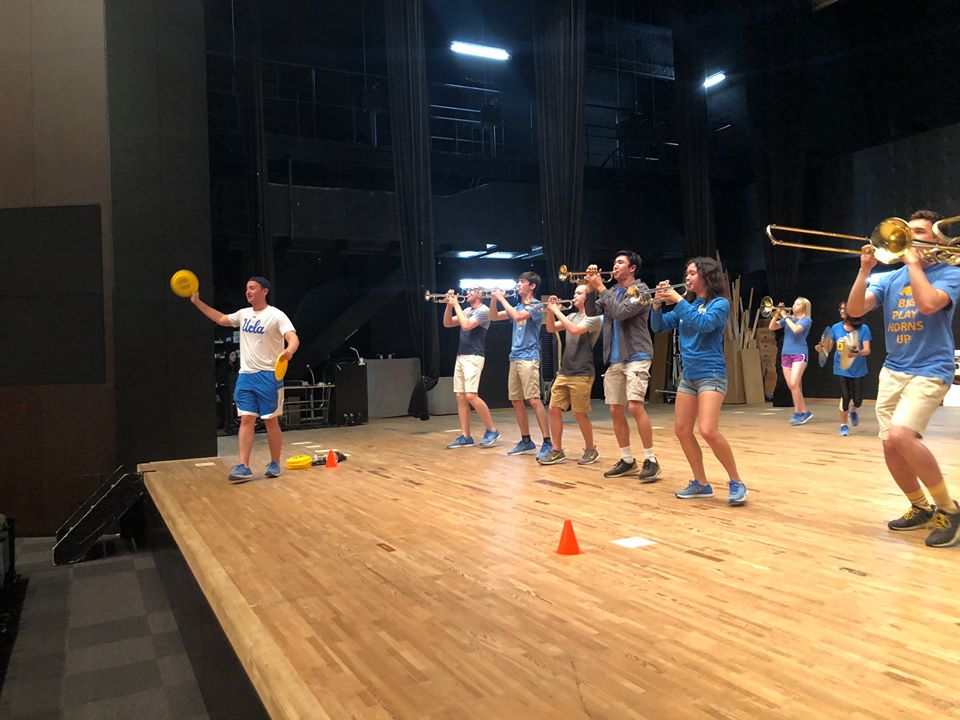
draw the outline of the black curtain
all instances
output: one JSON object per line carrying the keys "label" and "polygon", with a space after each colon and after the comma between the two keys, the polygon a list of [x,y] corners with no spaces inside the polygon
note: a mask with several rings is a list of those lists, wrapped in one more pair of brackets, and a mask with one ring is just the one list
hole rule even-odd
{"label": "black curtain", "polygon": [[568,287],[560,285],[554,273],[560,264],[567,264],[572,270],[582,270],[581,240],[582,236],[584,139],[583,117],[584,87],[585,0],[535,0],[534,17],[534,48],[537,100],[541,214],[540,235],[547,266],[547,276],[544,280],[545,291],[569,296]]}
{"label": "black curtain", "polygon": [[[749,0],[746,31],[751,72],[747,82],[747,94],[760,222],[803,227],[807,159],[804,141],[804,109],[805,41],[811,11],[807,0]],[[772,245],[764,241],[768,291],[775,301],[789,305],[794,297],[803,291],[798,286],[798,262],[799,250]],[[773,399],[774,406],[789,407],[793,403],[778,362],[778,380]]]}
{"label": "black curtain", "polygon": [[688,257],[716,255],[716,237],[711,192],[709,154],[710,135],[708,125],[706,95],[708,91],[701,86],[705,76],[704,35],[705,8],[703,0],[674,0],[673,11],[674,84],[677,115],[683,224]]}
{"label": "black curtain", "polygon": [[[267,210],[267,195],[268,173],[263,102],[261,16],[260,0],[241,0],[236,4],[237,16],[237,76],[246,167],[248,227],[250,238],[247,267],[248,274],[262,275],[273,283],[276,279],[273,238],[269,228],[269,218]],[[271,292],[272,301],[276,302],[276,285]]]}
{"label": "black curtain", "polygon": [[[808,0],[750,0],[746,31],[752,71],[747,81],[747,95],[759,211],[763,223],[804,226],[804,196],[807,162],[804,140],[804,114],[805,40],[811,12]],[[768,291],[775,301],[789,302],[800,290],[797,286],[798,250],[765,244]]]}
{"label": "black curtain", "polygon": [[422,0],[385,0],[385,23],[387,42],[387,62],[397,222],[400,240],[407,309],[415,345],[420,348],[423,380],[413,392],[408,410],[410,414],[424,419],[428,418],[426,390],[434,384],[439,373],[437,316],[436,305],[423,301],[424,289],[435,290],[436,278],[433,230],[429,114],[429,95],[426,81]]}

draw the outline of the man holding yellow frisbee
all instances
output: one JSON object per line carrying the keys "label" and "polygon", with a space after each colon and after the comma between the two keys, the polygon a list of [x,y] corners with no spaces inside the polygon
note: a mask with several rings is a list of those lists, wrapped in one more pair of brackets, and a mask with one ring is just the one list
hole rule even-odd
{"label": "man holding yellow frisbee", "polygon": [[238,435],[239,463],[230,470],[229,479],[235,483],[246,482],[254,477],[249,465],[253,443],[256,418],[260,416],[266,427],[271,459],[265,470],[266,477],[277,477],[281,474],[280,457],[282,444],[281,431],[278,420],[283,408],[283,383],[274,373],[279,360],[288,361],[298,349],[299,341],[295,328],[287,315],[267,302],[271,284],[265,277],[254,276],[247,281],[245,294],[250,306],[227,315],[209,306],[199,299],[198,293],[193,293],[189,299],[207,318],[221,326],[240,328],[240,369],[234,397],[241,423]]}

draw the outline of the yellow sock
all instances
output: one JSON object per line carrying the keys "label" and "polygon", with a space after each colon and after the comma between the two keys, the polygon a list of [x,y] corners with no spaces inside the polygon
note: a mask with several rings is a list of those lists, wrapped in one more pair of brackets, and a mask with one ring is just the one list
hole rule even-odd
{"label": "yellow sock", "polygon": [[[926,510],[930,510],[930,505],[922,488],[918,488],[917,490],[911,493],[905,493],[911,504]],[[945,488],[945,483],[941,483],[941,486]]]}
{"label": "yellow sock", "polygon": [[931,496],[936,507],[941,510],[948,513],[953,513],[957,512],[956,507],[951,498],[945,482],[941,481],[938,485],[932,487],[928,487]]}

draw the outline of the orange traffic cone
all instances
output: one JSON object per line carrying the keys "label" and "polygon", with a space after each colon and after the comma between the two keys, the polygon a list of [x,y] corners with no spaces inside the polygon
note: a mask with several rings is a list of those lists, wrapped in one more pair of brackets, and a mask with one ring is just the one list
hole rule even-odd
{"label": "orange traffic cone", "polygon": [[563,555],[578,555],[581,551],[571,522],[568,518],[564,523],[558,548],[557,553]]}
{"label": "orange traffic cone", "polygon": [[334,468],[338,467],[338,463],[337,456],[336,452],[331,448],[328,453],[327,458],[325,465],[326,468]]}

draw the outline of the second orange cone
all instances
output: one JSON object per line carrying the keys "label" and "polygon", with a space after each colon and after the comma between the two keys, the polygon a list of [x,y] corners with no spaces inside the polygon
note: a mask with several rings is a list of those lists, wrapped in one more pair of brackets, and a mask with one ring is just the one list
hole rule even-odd
{"label": "second orange cone", "polygon": [[558,548],[557,553],[563,555],[577,555],[581,553],[571,520],[567,519],[564,523]]}

